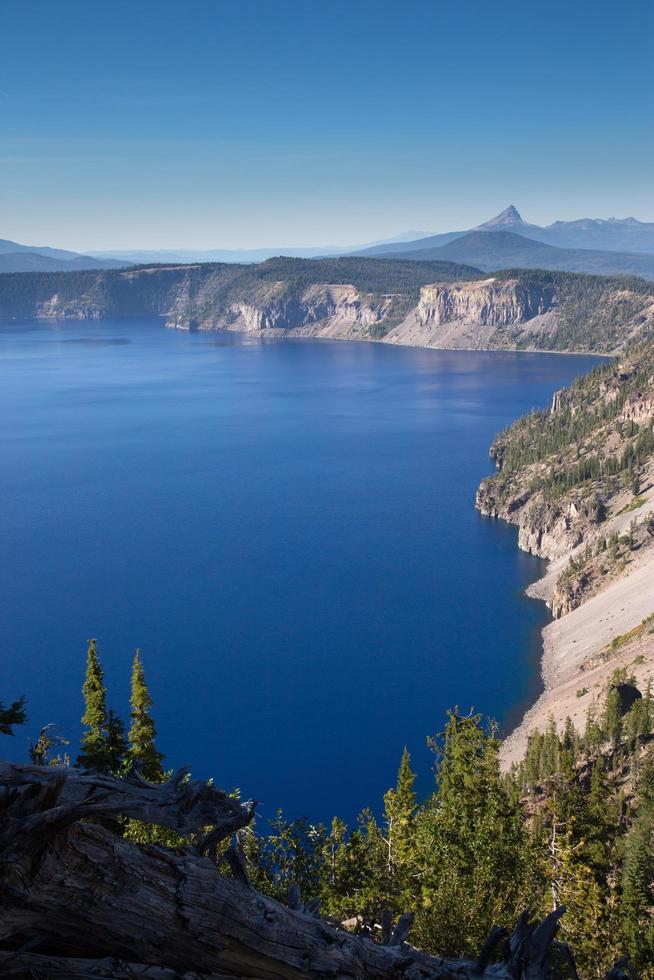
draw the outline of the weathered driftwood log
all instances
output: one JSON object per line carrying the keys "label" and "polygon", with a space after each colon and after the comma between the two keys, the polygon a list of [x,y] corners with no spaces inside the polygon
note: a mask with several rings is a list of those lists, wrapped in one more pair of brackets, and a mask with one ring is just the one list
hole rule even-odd
{"label": "weathered driftwood log", "polygon": [[[105,819],[120,816],[132,818],[171,829],[183,835],[200,832],[210,826],[200,845],[202,853],[248,824],[254,815],[255,803],[251,801],[243,803],[229,796],[210,783],[191,779],[184,768],[163,785],[154,785],[145,780],[135,771],[121,779],[108,775],[85,772],[66,767],[44,767],[0,763],[0,788],[14,792],[4,809],[3,818],[9,822],[2,829],[11,835],[15,833],[31,835],[49,831],[55,832],[77,820],[95,817]],[[28,799],[24,813],[20,803],[21,795]],[[41,798],[40,806],[34,798],[35,792]],[[17,818],[18,824],[12,823],[12,816]]]}
{"label": "weathered driftwood log", "polygon": [[100,824],[85,819],[127,814],[187,833],[215,825],[211,843],[250,821],[255,806],[230,799],[212,786],[179,778],[156,788],[137,778],[122,780],[61,769],[0,765],[0,948],[5,951],[0,967],[7,976],[61,977],[146,976],[160,980],[231,977],[279,980],[342,980],[473,978],[542,980],[553,975],[545,964],[558,927],[559,911],[537,926],[523,916],[510,939],[506,963],[488,965],[498,932],[477,963],[441,959],[418,952],[404,942],[411,920],[404,916],[392,931],[390,921],[383,923],[387,946],[352,934],[325,921],[296,899],[294,910],[254,891],[244,878],[226,878],[198,848],[170,849],[158,846],[136,846]]}

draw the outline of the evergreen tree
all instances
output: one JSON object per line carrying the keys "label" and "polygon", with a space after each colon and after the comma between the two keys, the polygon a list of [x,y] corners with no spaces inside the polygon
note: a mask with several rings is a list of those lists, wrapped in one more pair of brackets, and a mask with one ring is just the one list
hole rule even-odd
{"label": "evergreen tree", "polygon": [[548,720],[548,725],[543,740],[542,750],[541,777],[550,777],[558,772],[560,763],[560,752],[561,746],[554,717],[550,716]]}
{"label": "evergreen tree", "polygon": [[605,697],[604,714],[602,726],[605,737],[612,740],[614,751],[618,750],[624,730],[624,720],[621,709],[621,702],[618,685],[625,683],[633,683],[633,677],[628,677],[625,668],[614,670],[610,680],[610,684]]}
{"label": "evergreen tree", "polygon": [[540,731],[536,730],[529,735],[526,753],[522,765],[521,776],[524,784],[528,788],[533,790],[537,786],[542,775],[542,764],[543,736]]}
{"label": "evergreen tree", "polygon": [[645,761],[638,786],[636,819],[626,838],[622,877],[622,898],[620,911],[623,929],[630,953],[637,966],[653,965],[654,957],[654,938],[652,931],[651,908],[654,896],[654,851],[652,839],[652,829],[654,825],[654,757],[650,751]]}
{"label": "evergreen tree", "polygon": [[593,868],[598,879],[606,879],[612,859],[612,853],[618,828],[618,822],[607,804],[610,794],[605,777],[604,760],[599,756],[593,765],[588,792],[583,803],[580,821],[584,856],[589,865]]}
{"label": "evergreen tree", "polygon": [[103,772],[111,772],[111,762],[107,748],[107,726],[108,716],[106,704],[106,689],[104,683],[104,677],[98,654],[96,640],[91,638],[88,644],[86,674],[82,689],[85,705],[85,710],[81,720],[86,729],[81,740],[81,750],[77,760],[77,765],[83,768]]}
{"label": "evergreen tree", "polygon": [[342,820],[334,818],[326,844],[324,856],[326,872],[321,893],[322,906],[327,913],[334,915],[343,920],[364,912],[368,914],[370,906],[368,899],[369,882],[375,878],[374,870],[370,866],[370,851],[366,835],[360,827],[353,830],[348,834],[348,828]]}
{"label": "evergreen tree", "polygon": [[478,951],[494,923],[510,923],[529,902],[526,898],[531,852],[521,807],[507,791],[499,766],[499,742],[493,731],[486,730],[479,715],[450,714],[445,731],[430,743],[440,758],[437,770],[438,788],[431,800],[421,808],[416,830],[419,869],[420,903],[414,928],[414,941],[428,949],[454,955],[469,954]]}
{"label": "evergreen tree", "polygon": [[603,735],[601,727],[595,719],[594,709],[594,705],[589,705],[586,716],[585,728],[583,738],[583,745],[586,752],[592,755],[598,753],[603,742]]}
{"label": "evergreen tree", "polygon": [[613,926],[613,903],[605,896],[590,866],[583,860],[583,842],[575,844],[572,830],[555,821],[550,836],[550,858],[548,871],[551,877],[551,905],[547,902],[543,908],[544,915],[554,906],[565,905],[567,911],[562,921],[561,936],[573,949],[577,966],[584,977],[603,978],[620,953],[615,946],[616,930]]}
{"label": "evergreen tree", "polygon": [[140,652],[137,648],[134,658],[131,681],[131,726],[128,734],[129,742],[129,759],[139,765],[143,776],[152,782],[161,782],[165,778],[162,766],[163,755],[155,748],[156,728],[150,712],[153,704],[146,682]]}
{"label": "evergreen tree", "polygon": [[632,829],[627,839],[622,877],[622,892],[621,915],[624,932],[628,942],[631,955],[642,962],[642,936],[649,906],[652,900],[651,888],[653,876],[653,869],[648,836],[641,824]]}
{"label": "evergreen tree", "polygon": [[25,702],[23,697],[6,706],[0,701],[0,733],[6,735],[13,735],[13,726],[24,724],[26,720],[26,715],[24,706]]}
{"label": "evergreen tree", "polygon": [[416,810],[416,797],[414,789],[415,777],[410,765],[410,756],[405,746],[402,757],[395,788],[387,791],[384,798],[384,819],[385,831],[384,842],[387,849],[386,872],[386,904],[395,914],[402,914],[411,903],[411,871],[414,854],[414,818]]}
{"label": "evergreen tree", "polygon": [[106,749],[109,767],[111,772],[118,773],[127,759],[129,750],[125,732],[125,726],[123,720],[110,708],[107,715],[106,736]]}

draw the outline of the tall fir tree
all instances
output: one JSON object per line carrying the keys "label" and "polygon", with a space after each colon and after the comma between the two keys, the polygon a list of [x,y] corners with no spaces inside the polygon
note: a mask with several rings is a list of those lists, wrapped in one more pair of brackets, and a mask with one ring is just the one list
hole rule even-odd
{"label": "tall fir tree", "polygon": [[649,941],[650,911],[652,900],[652,881],[654,869],[648,830],[642,823],[638,821],[627,836],[622,876],[622,890],[621,915],[622,925],[630,953],[638,966],[643,966],[650,959],[651,949]]}
{"label": "tall fir tree", "polygon": [[24,724],[26,720],[26,715],[24,705],[24,699],[21,698],[7,706],[0,702],[0,734],[13,735],[13,727],[17,725]]}
{"label": "tall fir tree", "polygon": [[444,732],[429,741],[439,759],[437,770],[438,790],[421,810],[416,831],[416,844],[421,902],[417,908],[413,934],[416,944],[443,953],[457,955],[473,953],[481,947],[493,924],[513,921],[527,903],[527,886],[532,855],[520,805],[507,792],[499,764],[499,742],[493,730],[488,730],[479,715],[462,715],[451,711]]}
{"label": "tall fir tree", "polygon": [[86,674],[82,689],[85,705],[85,710],[81,720],[85,730],[81,740],[81,749],[77,759],[77,765],[83,768],[103,772],[111,771],[111,762],[107,748],[107,724],[108,716],[106,704],[106,689],[104,683],[104,676],[98,653],[96,639],[90,639],[88,644]]}
{"label": "tall fir tree", "polygon": [[651,749],[645,758],[637,787],[636,802],[636,818],[625,840],[622,879],[621,921],[628,947],[636,966],[654,965],[654,929],[651,912],[654,892],[654,847],[652,839],[652,829],[654,825],[654,754]]}
{"label": "tall fir tree", "polygon": [[416,811],[415,776],[410,765],[410,756],[405,746],[402,756],[395,788],[387,791],[384,797],[384,829],[383,840],[387,849],[386,864],[386,904],[395,913],[401,914],[411,903],[412,897],[411,885],[415,879],[413,864],[414,852],[414,819]]}
{"label": "tall fir tree", "polygon": [[140,651],[136,649],[132,668],[130,705],[131,709],[131,726],[128,734],[129,742],[129,760],[138,764],[143,776],[152,782],[161,782],[164,778],[162,763],[163,755],[155,748],[156,728],[151,715],[152,701],[146,682]]}
{"label": "tall fir tree", "polygon": [[126,737],[124,721],[110,708],[107,715],[106,736],[106,749],[110,771],[117,773],[121,770],[128,756],[129,749]]}

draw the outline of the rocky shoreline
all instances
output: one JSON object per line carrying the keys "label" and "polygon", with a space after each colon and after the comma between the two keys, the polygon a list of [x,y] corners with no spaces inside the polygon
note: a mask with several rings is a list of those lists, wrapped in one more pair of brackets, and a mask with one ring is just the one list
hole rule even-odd
{"label": "rocky shoreline", "polygon": [[238,330],[261,336],[307,336],[320,338],[377,341],[392,344],[462,350],[536,350],[557,352],[614,353],[654,329],[654,284],[639,280],[517,269],[487,274],[469,267],[455,264],[353,258],[336,260],[296,260],[280,257],[253,267],[223,264],[151,266],[94,272],[5,275],[0,280],[0,319],[58,319],[91,320],[102,318],[157,316],[170,328],[193,331]]}
{"label": "rocky shoreline", "polygon": [[587,716],[601,708],[605,692],[615,670],[625,670],[642,690],[654,677],[654,455],[650,439],[654,426],[654,349],[642,347],[641,351],[599,372],[597,376],[555,396],[549,413],[519,422],[498,439],[490,452],[497,464],[497,474],[481,482],[475,504],[482,514],[517,525],[519,548],[548,560],[547,572],[527,590],[530,596],[546,602],[554,618],[542,631],[543,647],[541,661],[542,693],[503,743],[502,758],[506,768],[523,757],[531,731],[546,729],[552,718],[560,729],[568,718],[583,733]]}

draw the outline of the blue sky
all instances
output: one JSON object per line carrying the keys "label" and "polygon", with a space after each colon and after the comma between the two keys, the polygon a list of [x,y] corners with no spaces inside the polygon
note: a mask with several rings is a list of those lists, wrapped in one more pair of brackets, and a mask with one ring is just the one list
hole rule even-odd
{"label": "blue sky", "polygon": [[542,223],[565,217],[628,215],[654,221],[654,4],[649,0],[392,0],[57,0],[0,0],[0,237],[78,249],[149,247],[234,247],[365,242],[412,228],[438,231],[469,227],[514,202],[527,220]]}

